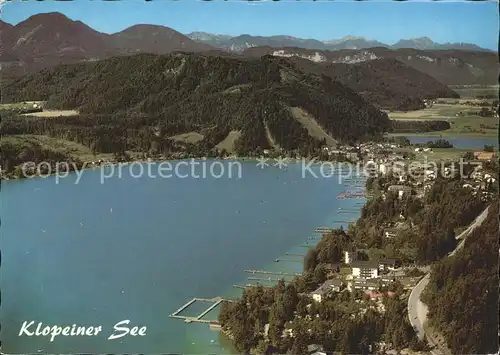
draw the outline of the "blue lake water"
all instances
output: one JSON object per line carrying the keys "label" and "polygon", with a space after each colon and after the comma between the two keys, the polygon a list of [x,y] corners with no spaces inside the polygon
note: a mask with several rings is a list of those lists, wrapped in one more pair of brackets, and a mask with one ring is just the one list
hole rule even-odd
{"label": "blue lake water", "polygon": [[453,144],[454,148],[469,149],[482,149],[486,145],[490,145],[498,148],[498,138],[492,137],[441,137],[443,138],[436,137],[414,136],[407,136],[411,144],[423,144],[429,141],[435,141],[439,139],[444,139],[448,141]]}
{"label": "blue lake water", "polygon": [[[2,182],[0,203],[1,229],[0,245],[2,253],[1,278],[2,304],[0,308],[2,349],[4,353],[158,353],[223,354],[235,353],[229,341],[220,333],[209,330],[208,324],[186,324],[181,320],[169,318],[170,314],[192,297],[236,296],[240,291],[232,286],[249,283],[245,269],[302,271],[301,259],[273,262],[288,252],[304,254],[307,249],[298,247],[305,243],[315,227],[322,225],[339,226],[338,221],[357,218],[360,213],[338,214],[338,208],[358,208],[359,199],[338,200],[335,196],[348,188],[334,178],[302,178],[300,164],[294,164],[283,170],[273,167],[261,169],[251,162],[243,162],[241,179],[229,177],[196,179],[133,177],[128,173],[108,179],[100,184],[102,169],[85,171],[77,185],[75,175],[57,181],[54,177]],[[95,336],[56,337],[54,343],[42,336],[18,336],[23,321],[33,321],[47,325],[78,326],[102,325],[102,332]],[[147,326],[146,335],[109,340],[114,325],[121,320],[131,320],[130,326]],[[203,307],[197,305],[185,310],[190,315],[197,315]],[[208,314],[204,319],[217,319],[217,309]]]}

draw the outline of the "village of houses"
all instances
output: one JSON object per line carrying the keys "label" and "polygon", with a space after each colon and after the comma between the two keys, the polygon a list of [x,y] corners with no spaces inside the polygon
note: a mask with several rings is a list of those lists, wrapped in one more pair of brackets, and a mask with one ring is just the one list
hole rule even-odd
{"label": "village of houses", "polygon": [[[398,281],[402,286],[407,296],[425,273],[429,271],[429,266],[419,267],[403,265],[398,259],[358,260],[358,252],[364,252],[352,246],[343,251],[343,263],[327,265],[328,279],[310,295],[313,301],[320,303],[333,293],[345,290],[354,291],[361,291],[373,302],[372,306],[383,312],[384,308],[382,301],[384,295],[392,298],[393,292],[378,292],[382,288],[387,288],[391,283]],[[398,147],[393,144],[368,143],[355,147],[342,147],[343,152],[356,152],[355,156],[363,156],[363,163],[366,176],[386,176],[391,173],[398,182],[387,187],[387,191],[395,193],[401,198],[408,194],[412,194],[422,198],[426,191],[431,188],[438,172],[436,168],[442,169],[445,176],[459,172],[457,167],[450,165],[432,165],[415,161],[396,153],[387,154],[387,150],[393,150]],[[497,183],[491,172],[485,170],[482,163],[496,158],[496,153],[475,152],[473,162],[476,168],[467,176],[462,176],[463,188],[468,188],[474,190],[473,195],[480,194],[481,198],[486,200],[493,197],[492,185]],[[385,229],[383,237],[387,239],[393,238],[400,228],[404,228],[404,220]],[[431,153],[433,149],[427,148],[415,148],[415,154]],[[319,348],[311,348],[310,354],[321,355],[326,354]],[[349,272],[340,272],[341,268]],[[330,150],[332,154],[338,153]]]}
{"label": "village of houses", "polygon": [[[343,147],[342,151],[347,152],[352,151],[361,152],[365,158],[364,167],[366,176],[386,176],[391,174],[397,179],[398,183],[387,187],[388,192],[397,193],[399,198],[403,198],[407,194],[413,194],[421,198],[432,186],[437,177],[437,168],[442,169],[445,176],[460,172],[456,166],[437,165],[412,161],[400,154],[386,152],[396,149],[398,145],[383,143],[366,143],[356,147]],[[351,268],[351,273],[342,278],[331,278],[310,295],[318,303],[331,292],[339,291],[344,287],[351,291],[354,289],[366,291],[373,300],[383,296],[374,290],[387,286],[392,282],[397,280],[401,282],[404,288],[410,290],[420,278],[415,276],[415,268],[412,269],[412,276],[407,275],[407,269],[402,268],[399,261],[395,259],[386,259],[367,261],[358,261],[358,251],[354,246],[344,252],[344,263]],[[463,188],[468,188],[474,190],[473,195],[479,194],[484,201],[494,196],[493,184],[497,182],[490,172],[485,171],[482,163],[496,158],[496,153],[475,152],[474,171],[467,176],[462,176]],[[384,238],[389,239],[394,237],[400,228],[404,227],[404,221],[391,225],[384,229]],[[329,265],[330,277],[335,274],[334,270],[339,269],[340,265]],[[431,148],[415,148],[416,153],[429,152]],[[420,268],[422,272],[427,268]],[[402,214],[400,218],[404,220]]]}
{"label": "village of houses", "polygon": [[[397,180],[395,184],[388,187],[387,189],[398,194],[400,198],[405,194],[414,194],[418,197],[422,197],[430,189],[438,174],[445,176],[455,176],[462,173],[462,169],[455,159],[433,159],[433,148],[416,147],[412,155],[400,152],[401,146],[396,144],[367,142],[356,146],[341,146],[336,149],[325,148],[329,155],[344,154],[350,159],[358,162],[355,174],[367,177],[387,176],[391,175]],[[472,154],[474,158],[463,162],[473,164],[474,171],[466,176],[462,174],[463,187],[473,189],[475,194],[480,194],[485,200],[493,195],[490,188],[498,182],[491,172],[484,168],[484,163],[497,159],[497,152],[476,151]]]}

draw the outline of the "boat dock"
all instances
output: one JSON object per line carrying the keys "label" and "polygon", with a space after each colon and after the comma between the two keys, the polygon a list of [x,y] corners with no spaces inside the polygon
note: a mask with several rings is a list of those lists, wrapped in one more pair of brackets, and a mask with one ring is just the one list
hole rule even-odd
{"label": "boat dock", "polygon": [[[301,257],[305,257],[305,255],[303,254],[297,254],[289,253],[285,253],[286,256],[290,256]],[[295,273],[296,276],[298,274],[299,275],[302,273]]]}
{"label": "boat dock", "polygon": [[257,281],[262,281],[277,282],[282,280],[286,282],[290,282],[290,281],[278,278],[272,278],[271,276],[267,278],[265,277],[254,277],[250,276],[249,278],[248,276],[248,280]]}
{"label": "boat dock", "polygon": [[[204,323],[208,324],[215,329],[220,329],[220,324],[217,319],[211,320],[203,318],[223,302],[234,302],[232,300],[221,297],[207,298],[198,298],[194,297],[188,301],[169,316],[171,318],[181,319],[188,323]],[[295,272],[275,271],[255,269],[247,269],[243,272],[254,275],[246,278],[249,280],[256,281],[255,283],[237,284],[233,284],[232,287],[244,290],[248,288],[259,286],[267,288],[274,286],[261,284],[260,281],[267,282],[278,282],[282,281],[286,283],[292,282],[292,280],[285,280],[284,276],[295,277],[303,274],[300,272]],[[211,303],[207,308],[197,315],[191,316],[183,316],[179,314],[184,311],[197,301]],[[276,262],[290,262],[303,263],[305,255],[300,252],[293,253],[284,253],[287,257],[274,260]],[[366,192],[351,190],[346,190],[337,197],[344,196],[341,198],[358,197],[362,198],[366,196]],[[300,248],[311,248],[315,247],[315,243],[309,243],[313,240],[318,240],[323,237],[318,235],[308,237],[304,244],[297,246]],[[336,229],[329,227],[321,226],[314,229],[314,233],[325,234],[333,232]],[[352,207],[350,208],[339,208],[338,214],[354,213],[359,211]],[[331,223],[346,223],[355,222],[347,220],[343,221],[338,220]],[[353,205],[364,205],[360,202]]]}
{"label": "boat dock", "polygon": [[[264,274],[273,275],[292,276],[299,276],[302,274],[300,273],[291,273],[275,271],[256,270],[244,270],[245,272],[255,274]],[[302,255],[295,255],[298,256],[304,256]],[[291,255],[289,254],[288,254],[286,255]]]}
{"label": "boat dock", "polygon": [[238,285],[233,285],[234,288],[243,289],[249,288],[257,286],[261,286],[265,288],[273,287],[270,285],[264,285],[257,283],[258,284],[254,284]]}
{"label": "boat dock", "polygon": [[314,231],[314,233],[328,233],[333,231],[333,229],[329,227],[317,227]]}
{"label": "boat dock", "polygon": [[310,244],[304,244],[297,247],[304,248],[311,248],[315,246],[316,245]]}
{"label": "boat dock", "polygon": [[[225,301],[232,302],[231,300],[224,299],[221,297],[209,298],[211,299],[203,298],[194,298],[192,299],[182,306],[169,316],[171,318],[183,319],[187,323],[196,322],[201,323],[218,324],[218,320],[206,320],[202,318],[211,311]],[[212,304],[206,309],[197,316],[180,316],[179,313],[180,313],[196,302],[196,301],[205,302],[211,302]]]}
{"label": "boat dock", "polygon": [[294,259],[284,258],[282,259],[276,259],[277,261],[290,262],[294,262],[303,263],[303,258],[302,260]]}

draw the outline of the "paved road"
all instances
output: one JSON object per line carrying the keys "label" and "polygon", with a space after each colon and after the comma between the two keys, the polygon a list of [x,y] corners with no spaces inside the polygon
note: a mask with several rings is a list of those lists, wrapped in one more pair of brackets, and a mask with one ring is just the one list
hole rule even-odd
{"label": "paved road", "polygon": [[[427,319],[428,308],[420,299],[420,295],[427,285],[430,279],[430,273],[427,273],[412,290],[408,302],[408,314],[410,322],[416,332],[419,339],[422,340],[425,338],[425,332],[423,326]],[[475,220],[470,226],[459,235],[458,235],[456,239],[461,239],[461,242],[457,246],[454,251],[449,254],[450,256],[455,254],[460,249],[463,247],[466,237],[478,226],[484,221],[488,213],[488,206]],[[442,354],[440,352],[435,350],[431,352],[436,355]]]}

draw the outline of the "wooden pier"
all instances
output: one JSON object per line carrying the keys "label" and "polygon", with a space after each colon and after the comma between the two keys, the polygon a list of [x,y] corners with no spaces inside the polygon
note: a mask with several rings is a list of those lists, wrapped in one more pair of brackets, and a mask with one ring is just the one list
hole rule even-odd
{"label": "wooden pier", "polygon": [[269,278],[261,277],[248,277],[248,280],[257,281],[264,281],[273,282],[277,282],[282,280],[286,282],[291,282],[288,280],[284,280],[284,279],[268,277]]}
{"label": "wooden pier", "polygon": [[[299,276],[302,274],[300,273],[291,273],[276,271],[255,270],[244,270],[245,272],[255,274],[264,274],[273,275],[292,276]],[[299,256],[304,256],[302,255],[296,255]],[[291,254],[286,254],[289,255]]]}
{"label": "wooden pier", "polygon": [[[305,257],[305,255],[303,254],[297,254],[289,253],[285,253],[286,256],[290,256],[301,257]],[[300,273],[295,273],[298,274],[300,275]]]}
{"label": "wooden pier", "polygon": [[[196,322],[201,323],[218,324],[218,320],[206,320],[202,318],[211,311],[225,301],[232,302],[231,300],[224,299],[221,297],[216,297],[211,299],[203,298],[194,298],[192,299],[182,306],[169,316],[171,318],[183,319],[187,323]],[[214,303],[198,315],[196,316],[180,316],[179,313],[186,309],[191,305],[197,301]]]}
{"label": "wooden pier", "polygon": [[314,230],[314,233],[328,233],[333,231],[333,229],[328,227],[319,227]]}
{"label": "wooden pier", "polygon": [[274,286],[272,285],[268,285],[260,284],[258,281],[256,284],[252,284],[240,285],[234,284],[233,287],[235,288],[242,289],[246,289],[248,288],[260,286],[264,288],[270,288]]}
{"label": "wooden pier", "polygon": [[258,283],[256,284],[252,284],[240,285],[234,284],[233,286],[234,288],[243,289],[259,286],[266,287],[264,288],[271,287],[273,286],[265,285],[263,285]]}
{"label": "wooden pier", "polygon": [[277,259],[277,260],[285,262],[293,262],[302,263],[304,262],[303,258],[302,260],[292,259],[284,258],[286,259]]}

